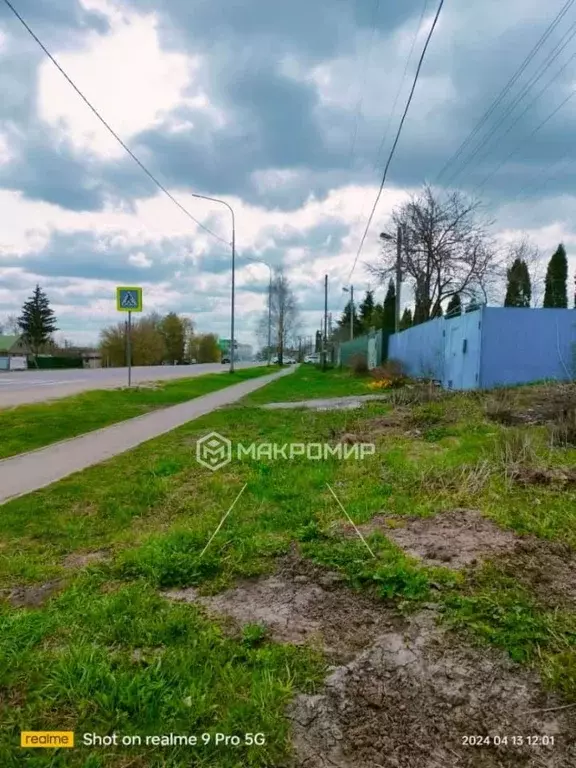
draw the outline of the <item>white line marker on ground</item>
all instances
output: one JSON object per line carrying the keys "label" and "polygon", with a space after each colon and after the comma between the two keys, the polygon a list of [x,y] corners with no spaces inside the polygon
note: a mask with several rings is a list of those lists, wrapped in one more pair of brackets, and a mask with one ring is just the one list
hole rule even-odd
{"label": "white line marker on ground", "polygon": [[364,537],[353,521],[348,513],[336,495],[334,491],[330,485],[326,483],[327,486],[338,504],[342,510],[353,527],[358,536],[364,544],[372,556],[372,557],[376,559],[376,556],[372,550]]}
{"label": "white line marker on ground", "polygon": [[200,555],[200,559],[202,557],[217,534],[221,528],[225,521],[228,516],[234,507],[247,486],[249,484],[245,482],[245,484],[242,488],[230,507],[221,520],[219,524],[206,545]]}

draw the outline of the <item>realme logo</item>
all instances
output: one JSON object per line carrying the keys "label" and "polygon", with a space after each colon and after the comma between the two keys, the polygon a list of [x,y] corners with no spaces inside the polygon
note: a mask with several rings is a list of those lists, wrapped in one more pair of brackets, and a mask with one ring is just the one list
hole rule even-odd
{"label": "realme logo", "polygon": [[70,748],[74,747],[74,732],[46,732],[39,731],[35,732],[21,732],[21,747],[52,748]]}

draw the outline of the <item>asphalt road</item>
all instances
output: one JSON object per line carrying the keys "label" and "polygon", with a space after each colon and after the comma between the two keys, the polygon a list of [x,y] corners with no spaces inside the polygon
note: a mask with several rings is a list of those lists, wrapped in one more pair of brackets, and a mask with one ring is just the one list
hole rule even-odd
{"label": "asphalt road", "polygon": [[[127,385],[127,368],[101,368],[99,369],[37,370],[0,372],[0,408],[61,398],[88,390],[117,388]],[[226,373],[230,366],[219,363],[210,363],[185,366],[151,366],[133,367],[132,372],[132,384],[150,381],[192,377],[208,373]],[[237,368],[252,367],[260,363],[236,363]]]}

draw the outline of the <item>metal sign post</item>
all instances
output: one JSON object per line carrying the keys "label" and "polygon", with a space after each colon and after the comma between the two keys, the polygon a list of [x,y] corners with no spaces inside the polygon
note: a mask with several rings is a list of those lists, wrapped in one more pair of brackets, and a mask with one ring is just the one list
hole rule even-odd
{"label": "metal sign post", "polygon": [[126,360],[128,371],[128,388],[131,384],[132,352],[131,342],[132,322],[132,312],[141,312],[143,308],[142,297],[142,287],[123,287],[117,287],[116,292],[116,300],[117,310],[128,313],[126,328]]}
{"label": "metal sign post", "polygon": [[131,322],[132,312],[128,310],[127,329],[127,355],[128,377],[128,387],[132,386],[131,385],[131,364],[132,360],[131,349]]}

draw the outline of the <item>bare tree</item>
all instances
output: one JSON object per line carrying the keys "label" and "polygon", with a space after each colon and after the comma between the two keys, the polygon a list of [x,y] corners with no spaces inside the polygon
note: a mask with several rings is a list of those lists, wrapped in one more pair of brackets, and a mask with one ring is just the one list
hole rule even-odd
{"label": "bare tree", "polygon": [[22,332],[18,322],[18,316],[14,314],[11,314],[0,320],[0,333],[4,333],[7,335],[20,335]]}
{"label": "bare tree", "polygon": [[[295,295],[287,278],[281,269],[276,271],[271,287],[271,294],[269,298],[271,305],[270,315],[271,319],[271,331],[272,345],[275,346],[279,364],[283,365],[283,354],[290,344],[295,345],[300,325],[299,311]],[[267,345],[268,327],[268,303],[267,308],[258,323],[257,334],[260,340],[266,339]]]}
{"label": "bare tree", "polygon": [[420,193],[393,211],[388,229],[381,234],[382,252],[378,263],[368,266],[369,271],[383,283],[393,277],[397,260],[396,241],[398,227],[404,232],[401,265],[404,283],[408,282],[413,289],[416,303],[415,319],[418,323],[441,314],[442,302],[457,294],[466,297],[487,296],[490,281],[498,260],[498,254],[490,234],[491,222],[482,215],[480,202],[466,197],[458,191],[441,196],[427,184]]}

